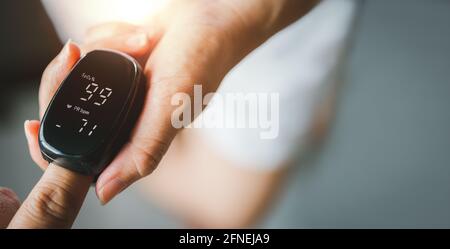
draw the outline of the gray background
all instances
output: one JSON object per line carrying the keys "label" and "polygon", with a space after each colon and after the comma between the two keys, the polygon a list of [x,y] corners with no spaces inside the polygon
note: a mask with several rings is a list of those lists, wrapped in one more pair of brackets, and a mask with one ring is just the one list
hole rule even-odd
{"label": "gray background", "polygon": [[[280,228],[319,228],[330,227],[343,228],[450,227],[450,113],[448,109],[450,103],[450,1],[387,1],[367,1],[363,7],[350,55],[346,64],[346,84],[341,88],[336,118],[326,141],[320,149],[300,162],[284,185],[284,190],[266,218],[257,226]],[[7,94],[7,109],[0,125],[0,185],[13,188],[23,199],[42,173],[29,158],[23,133],[23,120],[37,118],[37,80],[30,84],[17,84],[13,81],[3,82],[14,86]],[[105,207],[100,205],[91,191],[75,225],[76,228],[112,228],[116,227],[133,228],[170,228],[182,225],[139,195],[133,187]]]}

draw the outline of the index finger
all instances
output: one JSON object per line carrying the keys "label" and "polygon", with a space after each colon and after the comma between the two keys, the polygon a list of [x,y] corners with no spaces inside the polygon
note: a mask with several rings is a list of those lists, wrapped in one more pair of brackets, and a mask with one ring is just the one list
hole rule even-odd
{"label": "index finger", "polygon": [[50,164],[39,181],[28,196],[11,221],[8,228],[70,228],[76,218],[91,184],[93,179],[91,176],[85,176],[56,165]]}

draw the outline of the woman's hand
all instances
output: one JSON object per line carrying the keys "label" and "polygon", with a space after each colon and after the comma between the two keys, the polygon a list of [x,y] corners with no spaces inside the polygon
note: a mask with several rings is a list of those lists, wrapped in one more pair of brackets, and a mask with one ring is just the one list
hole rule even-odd
{"label": "woman's hand", "polygon": [[[158,164],[178,130],[171,125],[171,115],[178,106],[171,105],[171,98],[177,93],[186,93],[192,96],[194,84],[202,84],[204,94],[215,91],[228,71],[238,63],[241,59],[275,33],[300,17],[309,9],[315,1],[281,0],[180,0],[172,2],[159,14],[140,27],[122,23],[111,23],[94,27],[88,31],[86,42],[81,48],[83,52],[98,48],[106,48],[120,50],[133,56],[144,65],[148,83],[148,90],[142,112],[130,139],[113,161],[99,177],[96,187],[97,195],[102,203],[106,203],[129,185],[152,172]],[[69,68],[80,56],[70,48],[68,55],[60,55],[47,68],[41,83],[40,94],[40,109],[41,117],[62,79],[68,72]],[[43,168],[47,168],[47,163],[40,155],[37,137],[39,121],[30,121],[26,129],[30,152],[34,161]],[[66,45],[74,49],[74,44],[70,43]]]}

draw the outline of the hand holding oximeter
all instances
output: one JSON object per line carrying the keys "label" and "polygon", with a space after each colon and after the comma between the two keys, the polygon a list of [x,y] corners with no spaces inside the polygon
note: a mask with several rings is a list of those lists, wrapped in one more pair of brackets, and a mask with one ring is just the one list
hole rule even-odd
{"label": "hand holding oximeter", "polygon": [[[44,72],[41,88],[45,90],[44,94],[53,93],[52,86],[59,86],[48,106],[39,126],[39,121],[26,121],[24,126],[32,157],[42,168],[45,164],[45,171],[41,178],[17,211],[8,224],[8,228],[67,228],[71,227],[80,209],[93,180],[117,153],[120,148],[127,139],[141,108],[145,93],[145,80],[139,65],[128,55],[113,51],[99,50],[91,52],[80,58],[80,49],[72,43],[68,42],[62,51]],[[39,156],[40,152],[50,163],[49,165]],[[41,95],[40,99],[46,101],[46,96]]]}
{"label": "hand holding oximeter", "polygon": [[48,161],[76,172],[86,175],[98,175],[114,157],[118,151],[127,139],[141,109],[145,91],[145,78],[139,65],[133,58],[123,53],[107,50],[96,50],[87,54],[79,60],[62,83],[48,106],[41,122],[39,133],[39,144],[43,157]]}

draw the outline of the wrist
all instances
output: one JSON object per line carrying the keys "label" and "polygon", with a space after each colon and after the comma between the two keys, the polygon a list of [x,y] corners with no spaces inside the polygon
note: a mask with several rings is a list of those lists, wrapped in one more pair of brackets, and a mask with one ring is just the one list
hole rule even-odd
{"label": "wrist", "polygon": [[238,19],[239,25],[233,25],[235,26],[234,30],[239,40],[239,44],[244,45],[240,47],[241,51],[244,55],[260,45],[272,36],[307,13],[319,0],[248,0],[244,1],[240,0],[220,0],[221,4],[227,9],[235,15],[235,19]]}

